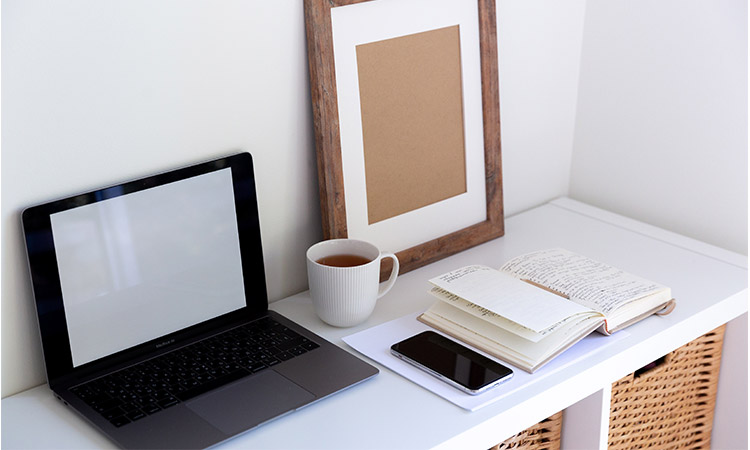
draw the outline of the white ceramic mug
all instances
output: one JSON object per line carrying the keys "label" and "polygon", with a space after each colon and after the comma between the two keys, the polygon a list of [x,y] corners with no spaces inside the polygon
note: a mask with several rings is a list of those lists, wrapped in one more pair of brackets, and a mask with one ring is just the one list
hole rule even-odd
{"label": "white ceramic mug", "polygon": [[[315,311],[323,321],[333,326],[344,327],[354,326],[366,320],[372,312],[378,299],[387,293],[395,283],[399,269],[399,261],[393,253],[382,252],[371,243],[353,239],[333,239],[320,242],[310,247],[307,252],[307,267],[309,287]],[[379,283],[381,262],[382,258],[392,258],[393,268],[389,278],[381,288]],[[345,266],[330,265],[345,263]],[[346,257],[335,258],[341,255]]]}

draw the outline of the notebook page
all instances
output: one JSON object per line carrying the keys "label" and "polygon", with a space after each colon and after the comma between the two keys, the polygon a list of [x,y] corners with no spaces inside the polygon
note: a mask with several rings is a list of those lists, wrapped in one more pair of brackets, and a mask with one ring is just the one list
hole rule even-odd
{"label": "notebook page", "polygon": [[591,311],[562,297],[526,283],[512,275],[484,266],[474,265],[461,268],[432,279],[430,283],[453,294],[538,333],[573,315]]}
{"label": "notebook page", "polygon": [[615,309],[629,301],[667,289],[663,286],[628,273],[609,265],[566,250],[557,248],[535,252],[514,258],[501,267],[501,270],[546,286],[564,294],[576,302],[608,315]]}

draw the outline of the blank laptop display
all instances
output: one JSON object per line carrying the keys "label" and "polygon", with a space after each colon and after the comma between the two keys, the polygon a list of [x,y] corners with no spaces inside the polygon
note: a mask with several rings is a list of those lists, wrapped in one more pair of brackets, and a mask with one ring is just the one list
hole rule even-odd
{"label": "blank laptop display", "polygon": [[56,213],[50,216],[74,367],[100,358],[241,308],[245,305],[238,233],[234,208],[230,168]]}

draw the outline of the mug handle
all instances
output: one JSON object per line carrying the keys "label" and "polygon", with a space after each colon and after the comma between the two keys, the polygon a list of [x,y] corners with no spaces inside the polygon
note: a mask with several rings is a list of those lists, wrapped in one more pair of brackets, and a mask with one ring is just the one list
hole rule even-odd
{"label": "mug handle", "polygon": [[393,261],[393,265],[391,273],[389,278],[385,284],[379,289],[378,298],[384,296],[392,287],[394,285],[399,272],[399,261],[397,257],[392,253],[383,253],[380,259],[387,258],[391,258]]}

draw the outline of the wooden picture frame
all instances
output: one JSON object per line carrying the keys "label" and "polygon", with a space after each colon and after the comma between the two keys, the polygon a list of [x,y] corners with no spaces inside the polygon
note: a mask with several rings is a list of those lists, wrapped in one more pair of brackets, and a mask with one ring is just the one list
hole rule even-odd
{"label": "wooden picture frame", "polygon": [[[497,50],[495,0],[479,0],[475,4],[463,1],[458,7],[471,6],[472,14],[476,14],[478,33],[478,73],[481,78],[477,92],[481,92],[481,118],[480,122],[483,151],[483,176],[484,202],[481,219],[438,236],[428,237],[425,241],[402,248],[384,248],[376,242],[383,250],[396,253],[403,273],[500,236],[504,235],[504,216],[503,209]],[[344,166],[342,155],[342,135],[337,87],[337,76],[332,15],[334,8],[345,7],[349,9],[360,5],[376,3],[380,0],[304,0],[315,141],[316,147],[323,234],[325,239],[346,238],[368,239],[351,233],[347,213]],[[431,11],[439,8],[433,3],[427,3]],[[390,267],[383,267],[383,272],[388,273]],[[460,64],[465,64],[462,53]]]}

